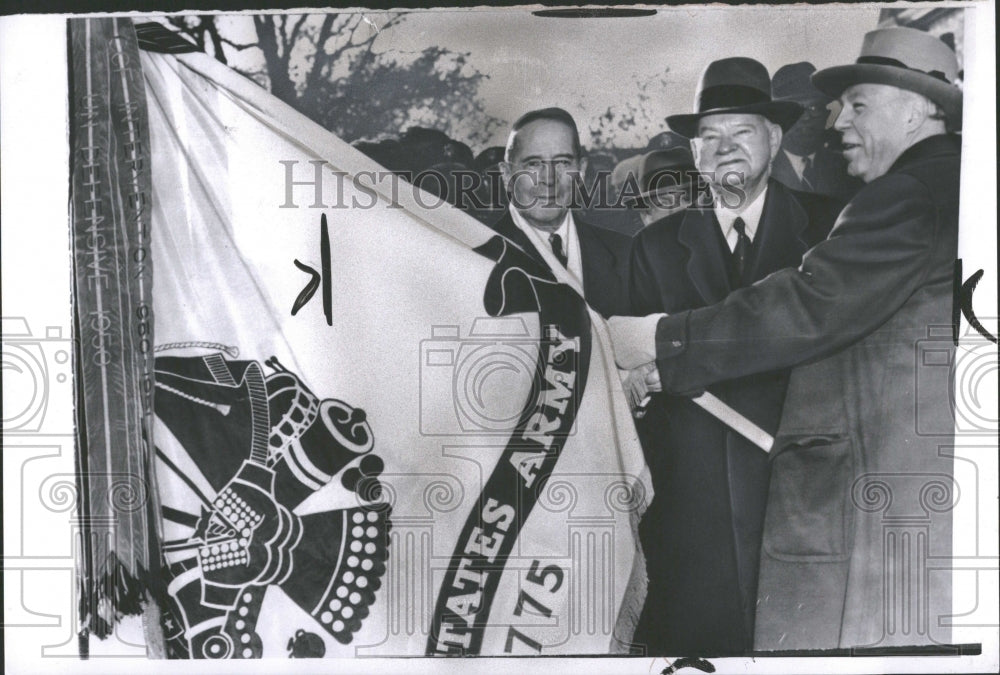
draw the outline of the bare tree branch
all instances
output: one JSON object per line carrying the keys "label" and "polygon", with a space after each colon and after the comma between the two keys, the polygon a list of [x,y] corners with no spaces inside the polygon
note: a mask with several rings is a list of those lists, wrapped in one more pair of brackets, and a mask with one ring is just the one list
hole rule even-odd
{"label": "bare tree branch", "polygon": [[290,104],[296,101],[297,97],[294,85],[291,80],[288,70],[287,56],[290,51],[285,45],[279,45],[279,30],[284,24],[282,17],[278,16],[280,23],[274,19],[274,15],[255,15],[253,19],[259,42],[264,57],[272,93]]}
{"label": "bare tree branch", "polygon": [[319,30],[316,42],[316,50],[313,59],[312,65],[306,79],[306,89],[307,91],[318,84],[323,74],[324,67],[331,61],[331,55],[327,54],[324,47],[325,43],[330,36],[336,15],[327,14],[324,18],[323,22]]}
{"label": "bare tree branch", "polygon": [[215,17],[209,17],[202,17],[199,26],[203,32],[207,34],[211,39],[212,44],[216,59],[227,66],[228,62],[224,52],[222,40],[215,22]]}
{"label": "bare tree branch", "polygon": [[293,48],[297,39],[302,26],[309,17],[311,15],[303,14],[293,26],[291,33],[288,37],[287,43],[288,47],[286,51],[289,55]]}
{"label": "bare tree branch", "polygon": [[[378,14],[378,18],[358,12],[322,15],[255,15],[250,17],[258,42],[234,40],[225,26],[216,25],[214,17],[169,17],[169,25],[195,42],[202,49],[225,63],[225,48],[240,51],[259,47],[262,57],[253,57],[247,70],[239,69],[244,76],[270,89],[271,93],[349,141],[397,133],[414,124],[432,127],[474,143],[488,143],[501,121],[487,114],[477,92],[480,83],[487,78],[468,61],[468,55],[437,46],[407,52],[392,47],[389,41],[377,38],[406,20],[406,13]],[[601,137],[636,123],[633,110],[617,106],[595,132]],[[641,94],[646,94],[642,83],[637,83]],[[387,47],[375,51],[376,44]]]}
{"label": "bare tree branch", "polygon": [[323,45],[324,53],[326,53],[331,61],[336,61],[342,58],[345,53],[352,48],[352,36],[362,19],[362,15],[358,14],[344,15],[344,21],[339,25],[334,25],[331,29],[331,33],[327,40],[332,37],[344,38],[331,50],[327,52],[325,42]]}
{"label": "bare tree branch", "polygon": [[[340,53],[344,46],[351,42],[351,34],[354,30],[354,28],[361,19],[360,14],[335,14],[334,19],[333,26],[330,27],[330,34],[326,36],[326,39],[321,41],[317,40],[316,48],[321,49],[332,56]],[[327,51],[327,44],[331,41],[335,43],[331,49]]]}

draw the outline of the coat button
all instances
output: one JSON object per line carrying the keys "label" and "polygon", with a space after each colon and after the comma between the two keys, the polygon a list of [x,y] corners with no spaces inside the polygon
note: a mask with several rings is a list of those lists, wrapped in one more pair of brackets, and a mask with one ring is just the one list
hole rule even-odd
{"label": "coat button", "polygon": [[678,340],[673,340],[671,343],[672,347],[677,348],[681,347],[682,346],[682,342]]}

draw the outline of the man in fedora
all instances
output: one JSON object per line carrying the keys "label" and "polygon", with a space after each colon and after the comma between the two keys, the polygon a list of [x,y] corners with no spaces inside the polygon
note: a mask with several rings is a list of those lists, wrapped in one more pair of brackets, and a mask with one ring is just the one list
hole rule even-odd
{"label": "man in fedora", "polygon": [[949,389],[954,348],[952,340],[953,265],[957,254],[960,140],[948,131],[960,128],[962,103],[956,54],[937,38],[913,28],[886,28],[866,34],[857,63],[820,70],[811,81],[843,105],[834,127],[841,133],[849,172],[867,183],[842,212],[830,236],[807,252],[799,268],[782,270],[712,306],[657,318],[654,333],[642,335],[638,321],[611,319],[617,357],[621,367],[634,367],[655,357],[663,390],[677,394],[694,393],[721,381],[793,366],[781,421],[771,453],[771,477],[760,569],[755,648],[765,650],[877,647],[949,642],[947,617],[951,615],[950,570],[934,570],[932,562],[950,560],[954,490],[950,435],[933,435],[953,426]]}
{"label": "man in fedora", "polygon": [[616,202],[635,211],[644,227],[690,206],[695,199],[698,182],[691,152],[685,143],[684,147],[654,150],[628,158],[617,164],[611,174],[611,184],[616,196]]}
{"label": "man in fedora", "polygon": [[587,160],[583,157],[577,127],[571,115],[561,108],[546,108],[525,113],[513,124],[505,150],[504,160],[499,167],[509,195],[509,207],[506,214],[490,227],[547,267],[551,265],[545,258],[564,267],[581,283],[587,303],[604,316],[622,312],[627,306],[624,268],[627,261],[630,238],[623,234],[594,226],[582,220],[572,209],[577,179],[586,171]]}
{"label": "man in fedora", "polygon": [[[799,265],[803,253],[827,235],[843,203],[821,196],[794,192],[771,178],[770,169],[785,132],[803,111],[798,103],[772,101],[770,76],[762,63],[740,56],[711,62],[701,77],[693,114],[672,115],[666,119],[672,130],[691,140],[696,166],[712,192],[708,201],[647,226],[636,238],[632,252],[630,292],[633,313],[638,316],[660,312],[675,313],[717,303],[734,291],[781,269]],[[654,654],[743,654],[752,647],[759,553],[769,475],[767,454],[683,396],[656,395],[637,424],[657,492],[639,528],[648,564],[649,592],[635,641]],[[712,392],[769,432],[775,432],[785,396],[787,372],[779,370],[715,383]]]}
{"label": "man in fedora", "polygon": [[817,89],[809,79],[816,69],[810,62],[798,62],[783,66],[776,71],[772,79],[772,94],[775,99],[794,101],[803,106],[803,115],[783,137],[780,151],[772,165],[772,176],[785,185],[796,190],[833,196],[846,202],[864,185],[859,179],[848,175],[844,158],[840,151],[839,133],[827,127],[831,113],[829,107],[832,99]]}

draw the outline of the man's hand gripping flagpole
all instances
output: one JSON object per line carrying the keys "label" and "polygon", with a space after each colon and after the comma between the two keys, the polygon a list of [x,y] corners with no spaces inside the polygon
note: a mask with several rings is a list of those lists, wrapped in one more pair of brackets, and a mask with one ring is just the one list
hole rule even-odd
{"label": "man's hand gripping flagpole", "polygon": [[[645,414],[645,407],[649,401],[649,393],[662,391],[659,372],[656,366],[655,341],[656,326],[660,318],[667,315],[661,313],[640,317],[610,317],[607,322],[611,333],[616,360],[623,381],[623,385],[635,417],[640,418]],[[707,391],[691,398],[693,402],[766,452],[770,451],[774,440],[772,436],[716,396]]]}

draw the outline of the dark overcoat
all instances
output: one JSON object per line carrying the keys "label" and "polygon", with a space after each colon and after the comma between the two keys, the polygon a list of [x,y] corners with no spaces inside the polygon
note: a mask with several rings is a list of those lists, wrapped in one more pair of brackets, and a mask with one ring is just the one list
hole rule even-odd
{"label": "dark overcoat", "polygon": [[[767,454],[684,397],[655,395],[644,418],[636,422],[654,482],[655,496],[640,525],[649,581],[647,601],[635,641],[653,654],[728,654],[744,652],[752,647],[757,572],[769,473]],[[635,315],[688,310],[721,301],[736,287],[762,278],[777,270],[799,265],[804,252],[826,237],[843,204],[824,197],[794,192],[772,179],[769,185],[744,279],[732,278],[731,255],[712,209],[689,209],[650,225],[636,237],[631,260],[631,293]],[[712,392],[772,434],[777,427],[787,384],[787,370],[739,378],[712,386]]]}

